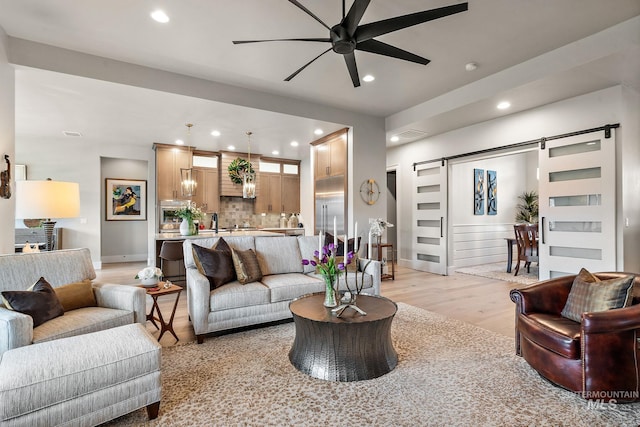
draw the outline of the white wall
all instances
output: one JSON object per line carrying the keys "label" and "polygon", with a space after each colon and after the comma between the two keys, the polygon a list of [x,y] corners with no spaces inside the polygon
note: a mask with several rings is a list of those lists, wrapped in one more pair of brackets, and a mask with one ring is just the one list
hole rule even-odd
{"label": "white wall", "polygon": [[[14,88],[15,84],[14,69],[9,65],[7,57],[8,43],[7,35],[2,27],[0,27],[0,159],[1,161],[0,170],[6,170],[6,163],[4,159],[4,155],[8,155],[12,164],[11,176],[12,180],[11,187],[13,193],[15,193],[15,176],[14,172],[15,158],[14,140],[15,106]],[[14,229],[15,207],[15,194],[9,199],[0,199],[0,241],[0,254],[14,253],[15,236]]]}
{"label": "white wall", "polygon": [[621,162],[624,173],[621,179],[621,191],[618,196],[622,201],[622,208],[619,212],[618,219],[623,236],[622,247],[618,246],[625,264],[618,267],[630,272],[640,272],[640,92],[630,88],[622,87],[622,98],[623,96],[621,119],[623,125],[618,131],[622,139]]}
{"label": "white wall", "polygon": [[[638,170],[640,163],[637,146],[640,139],[638,130],[638,95],[632,91],[626,92],[623,103],[623,88],[616,86],[523,112],[463,128],[388,150],[387,157],[387,165],[398,164],[398,177],[399,257],[403,260],[411,260],[411,228],[412,206],[411,206],[413,163],[422,160],[426,160],[535,139],[599,126],[609,123],[620,122],[625,130],[617,134],[621,149],[626,155],[619,172],[623,174],[619,212],[629,213],[633,224],[637,219],[639,194],[638,187]],[[624,260],[625,267],[632,266],[638,270],[636,258],[640,258],[640,249],[637,226],[633,226],[623,232],[625,245],[624,258],[621,252],[618,257]],[[450,188],[450,194],[456,196],[460,188]]]}
{"label": "white wall", "polygon": [[[149,210],[154,208],[155,197],[147,189],[146,198],[140,201],[146,205],[147,221],[106,221],[106,196],[101,198],[101,259],[103,263],[142,261],[147,261],[149,257],[148,249],[149,229]],[[135,160],[127,158],[115,158],[101,157],[101,194],[105,194],[105,182],[106,178],[147,180],[148,172],[148,162],[143,160]]]}
{"label": "white wall", "polygon": [[[150,143],[148,148],[139,148],[125,140],[114,140],[107,137],[97,136],[88,148],[84,139],[52,135],[48,144],[44,145],[39,141],[22,138],[16,142],[16,161],[27,165],[28,179],[44,179],[51,178],[55,180],[78,182],[80,185],[81,217],[72,219],[58,220],[57,225],[64,228],[63,242],[65,248],[73,248],[84,247],[89,248],[95,268],[100,268],[102,259],[102,221],[105,216],[104,209],[103,192],[104,184],[101,172],[101,157],[143,161],[149,165],[147,175],[141,178],[147,179],[147,194],[155,195],[155,154]],[[157,210],[154,197],[147,206],[148,221],[146,223],[148,236],[154,236],[154,224]],[[154,254],[155,246],[153,240],[147,239],[147,254]]]}

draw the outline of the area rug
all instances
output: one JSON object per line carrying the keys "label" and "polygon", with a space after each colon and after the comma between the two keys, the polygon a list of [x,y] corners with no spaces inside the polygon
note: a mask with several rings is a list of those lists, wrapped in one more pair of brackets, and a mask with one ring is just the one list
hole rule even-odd
{"label": "area rug", "polygon": [[393,371],[376,379],[357,382],[332,382],[315,379],[295,370],[287,357],[294,337],[294,325],[290,323],[207,339],[204,344],[189,343],[163,349],[162,374],[163,390],[159,418],[149,422],[143,409],[108,423],[119,426],[333,426],[587,426],[637,426],[640,419],[640,404],[610,405],[591,405],[573,393],[554,387],[534,372],[522,358],[515,356],[513,339],[401,303],[392,327],[393,342],[398,354],[398,365]]}
{"label": "area rug", "polygon": [[477,266],[463,267],[456,269],[455,272],[511,282],[526,285],[534,283],[538,281],[538,267],[536,264],[532,263],[529,274],[526,268],[522,265],[517,276],[514,276],[515,266],[513,268],[511,273],[506,273],[506,261],[502,262],[478,265]]}

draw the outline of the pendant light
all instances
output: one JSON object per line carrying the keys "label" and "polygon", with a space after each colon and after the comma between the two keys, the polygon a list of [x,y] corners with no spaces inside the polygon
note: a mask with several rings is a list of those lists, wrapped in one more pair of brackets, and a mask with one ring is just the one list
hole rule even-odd
{"label": "pendant light", "polygon": [[185,125],[187,128],[187,141],[189,152],[189,168],[180,168],[181,180],[181,193],[183,197],[191,197],[196,195],[197,185],[197,171],[193,169],[192,162],[192,150],[190,138],[191,130],[194,124],[188,123]]}
{"label": "pendant light", "polygon": [[243,183],[243,198],[248,198],[253,199],[256,195],[255,173],[253,170],[251,163],[251,149],[250,144],[252,132],[246,132],[248,139],[248,166],[244,169],[242,173]]}

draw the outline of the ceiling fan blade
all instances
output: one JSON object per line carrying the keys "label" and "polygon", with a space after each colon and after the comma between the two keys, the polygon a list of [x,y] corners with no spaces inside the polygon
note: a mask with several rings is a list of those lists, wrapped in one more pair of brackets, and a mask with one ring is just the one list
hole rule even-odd
{"label": "ceiling fan blade", "polygon": [[291,80],[308,66],[319,58],[323,55],[330,51],[333,48],[329,48],[301,67],[293,73],[283,80],[285,81],[289,81]]}
{"label": "ceiling fan blade", "polygon": [[372,53],[391,57],[424,65],[428,64],[430,60],[393,46],[374,39],[370,39],[357,44],[356,49]]}
{"label": "ceiling fan blade", "polygon": [[352,52],[343,55],[354,87],[360,87],[360,82],[355,59],[355,54]]}
{"label": "ceiling fan blade", "polygon": [[342,24],[346,29],[349,36],[353,36],[371,0],[355,0],[345,18],[343,18]]}
{"label": "ceiling fan blade", "polygon": [[378,36],[392,32],[429,21],[437,19],[468,10],[468,2],[458,4],[396,17],[367,24],[362,25],[358,27],[355,34],[356,42],[359,43],[373,38]]}
{"label": "ceiling fan blade", "polygon": [[297,1],[295,0],[289,0],[290,2],[302,10],[317,21],[318,22],[323,25],[326,29],[330,30],[332,29],[319,18],[304,6]]}
{"label": "ceiling fan blade", "polygon": [[254,40],[248,40],[236,41],[232,41],[233,44],[238,44],[257,43],[263,42],[286,41],[294,41],[317,42],[331,42],[331,38],[293,38],[291,39],[276,39]]}

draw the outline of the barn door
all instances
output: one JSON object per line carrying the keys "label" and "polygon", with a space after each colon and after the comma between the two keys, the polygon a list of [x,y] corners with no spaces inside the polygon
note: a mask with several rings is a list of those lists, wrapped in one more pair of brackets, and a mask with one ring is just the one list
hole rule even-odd
{"label": "barn door", "polygon": [[591,271],[616,271],[616,236],[615,139],[611,130],[611,138],[605,138],[605,131],[583,134],[545,142],[546,148],[539,150],[539,160],[540,274],[540,280],[576,273],[583,267]]}
{"label": "barn door", "polygon": [[414,269],[445,275],[447,274],[447,178],[447,166],[439,161],[431,163],[416,165],[413,190],[413,203],[412,252],[415,258],[411,261]]}

